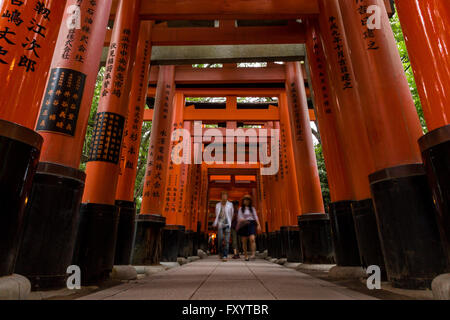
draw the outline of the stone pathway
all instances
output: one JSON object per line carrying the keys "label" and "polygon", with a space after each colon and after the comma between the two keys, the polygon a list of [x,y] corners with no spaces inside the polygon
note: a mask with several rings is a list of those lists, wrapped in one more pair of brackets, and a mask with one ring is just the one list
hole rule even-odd
{"label": "stone pathway", "polygon": [[285,267],[262,260],[246,262],[242,260],[231,260],[227,262],[222,262],[216,257],[209,258],[195,262],[141,279],[117,286],[82,297],[80,300],[278,300],[309,300],[313,299],[326,300],[374,300],[375,298],[357,292]]}

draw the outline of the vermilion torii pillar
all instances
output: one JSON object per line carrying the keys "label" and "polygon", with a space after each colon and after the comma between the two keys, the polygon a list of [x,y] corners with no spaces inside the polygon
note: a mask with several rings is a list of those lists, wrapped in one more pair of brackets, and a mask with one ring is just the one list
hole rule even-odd
{"label": "vermilion torii pillar", "polygon": [[[435,218],[430,212],[435,210],[421,159],[417,141],[422,135],[422,130],[406,78],[383,0],[362,0],[357,2],[349,1],[340,1],[340,7],[347,26],[345,30],[352,56],[355,78],[358,82],[361,99],[364,103],[363,114],[372,150],[372,154],[376,171],[369,176],[388,276],[395,286],[413,288],[430,287],[432,279],[444,270],[445,265]],[[368,12],[368,8],[378,8],[379,13],[376,17],[379,26],[371,23],[373,13]],[[413,251],[417,253],[412,256],[407,253]]]}
{"label": "vermilion torii pillar", "polygon": [[44,138],[38,171],[34,181],[28,209],[28,221],[15,271],[28,276],[35,288],[61,287],[65,286],[65,278],[60,275],[65,274],[67,267],[71,265],[79,217],[80,205],[84,187],[85,174],[79,168],[94,91],[111,5],[111,0],[99,2],[68,0],[45,90],[41,95],[40,100],[41,109],[37,118],[35,128]]}
{"label": "vermilion torii pillar", "polygon": [[289,262],[298,262],[302,260],[300,255],[301,251],[299,238],[298,221],[298,217],[301,213],[300,198],[301,196],[298,191],[298,183],[296,174],[291,133],[290,115],[288,110],[286,94],[280,96],[279,107],[280,117],[280,121],[276,128],[280,130],[280,148],[279,181],[280,187],[277,189],[281,196],[283,207],[281,219],[282,223],[280,228],[282,244],[283,248],[282,257],[287,258]]}
{"label": "vermilion torii pillar", "polygon": [[24,209],[30,193],[32,180],[37,168],[39,156],[43,140],[41,136],[32,130],[39,108],[40,102],[63,14],[66,1],[57,0],[41,1],[31,1],[2,1],[0,5],[0,76],[2,83],[0,87],[0,152],[2,156],[0,162],[0,198],[3,207],[0,223],[0,277],[9,275],[13,272],[24,224]]}
{"label": "vermilion torii pillar", "polygon": [[206,163],[201,164],[203,165],[198,166],[198,172],[199,180],[201,184],[201,191],[197,195],[197,199],[198,205],[197,214],[193,218],[193,225],[196,225],[201,220],[201,224],[205,226],[204,229],[205,231],[208,230],[208,217],[209,213],[208,202],[208,187],[209,183],[208,178],[208,167]]}
{"label": "vermilion torii pillar", "polygon": [[[317,20],[309,19],[307,22],[307,38],[306,45],[308,61],[315,108],[321,140],[322,150],[324,157],[327,173],[331,202],[348,204],[354,200],[354,194],[349,169],[345,157],[346,151],[340,137],[336,119],[338,112],[334,98],[335,94],[330,85],[324,53]],[[302,233],[302,242],[313,248],[317,248],[315,253],[309,250],[312,254],[305,258],[310,263],[321,263],[327,259],[327,257],[332,250],[332,246],[330,240],[329,217],[324,219],[319,215],[307,217],[308,219],[316,219],[321,225],[325,240],[314,247],[307,233]],[[304,223],[301,219],[299,223]],[[308,252],[308,248],[303,249]]]}
{"label": "vermilion torii pillar", "polygon": [[105,76],[102,86],[89,157],[86,170],[87,177],[82,202],[80,222],[80,227],[77,238],[77,245],[74,255],[74,263],[80,266],[82,273],[82,282],[87,283],[95,282],[109,276],[113,264],[118,222],[118,211],[115,205],[118,178],[121,147],[128,109],[129,83],[131,79],[132,64],[137,43],[140,23],[139,16],[140,0],[121,0],[119,4],[114,24],[110,47],[106,64]]}
{"label": "vermilion torii pillar", "polygon": [[450,35],[448,31],[448,22],[450,18],[450,9],[449,4],[445,1],[433,0],[415,1],[395,0],[397,11],[400,21],[417,85],[427,126],[430,131],[449,125],[450,121],[450,91],[448,90],[450,86],[450,52],[448,48],[450,41]]}
{"label": "vermilion torii pillar", "polygon": [[165,185],[167,176],[168,162],[170,155],[169,151],[171,136],[170,137],[173,114],[173,104],[175,89],[175,66],[160,66],[156,93],[156,97],[150,142],[145,181],[144,186],[141,214],[148,214],[163,215],[163,210],[165,195]]}
{"label": "vermilion torii pillar", "polygon": [[280,121],[280,137],[281,141],[280,150],[281,155],[280,168],[284,174],[285,178],[287,181],[283,183],[286,187],[285,193],[287,204],[289,207],[289,214],[287,217],[287,223],[283,226],[294,226],[298,224],[297,218],[302,212],[300,201],[301,196],[298,190],[298,184],[295,159],[294,156],[291,132],[292,132],[290,117],[292,116],[289,112],[287,104],[287,94],[281,94],[279,103]]}
{"label": "vermilion torii pillar", "polygon": [[[166,196],[166,190],[165,188],[167,179],[170,155],[171,135],[171,127],[174,115],[175,75],[175,66],[160,66],[157,85],[151,134],[144,185],[142,202],[140,215],[164,217],[164,207]],[[178,254],[178,250],[179,240],[184,232],[184,227],[180,228],[174,225],[169,225],[164,228],[162,235],[162,261],[176,261]]]}
{"label": "vermilion torii pillar", "polygon": [[427,126],[430,132],[419,140],[423,160],[437,209],[441,236],[446,249],[448,260],[450,264],[450,144],[450,36],[448,29],[448,24],[450,20],[450,7],[447,1],[432,0],[418,1],[408,1],[396,0],[397,8],[411,63],[418,89]]}
{"label": "vermilion torii pillar", "polygon": [[282,166],[283,152],[284,151],[283,144],[283,138],[281,132],[281,126],[280,121],[274,121],[274,129],[280,131],[280,140],[279,142],[280,146],[279,153],[277,161],[279,161],[279,168],[278,172],[274,176],[276,188],[278,191],[280,203],[279,204],[280,213],[278,223],[279,221],[278,230],[283,226],[288,225],[289,221],[290,208],[287,199],[288,198],[286,194],[287,193],[286,178],[284,170]]}
{"label": "vermilion torii pillar", "polygon": [[150,75],[150,64],[152,48],[151,43],[152,21],[143,21],[141,23],[135,61],[132,75],[131,88],[128,104],[128,112],[121,153],[119,177],[116,192],[116,205],[119,209],[119,221],[115,257],[115,265],[129,265],[131,256],[135,226],[136,205],[135,203],[134,194],[141,139],[141,135],[146,101],[148,84]]}
{"label": "vermilion torii pillar", "polygon": [[[187,205],[187,200],[189,196],[189,192],[188,190],[190,182],[189,178],[190,172],[190,164],[186,163],[182,163],[180,171],[180,190],[179,194],[177,208],[178,206],[178,215],[183,216],[183,220],[186,224],[189,230],[197,231],[197,222],[193,223],[190,214],[190,210]],[[191,128],[192,124],[191,121],[182,121],[184,129],[185,130],[191,134]],[[184,100],[181,103],[184,108]],[[192,160],[192,153],[190,158]]]}
{"label": "vermilion torii pillar", "polygon": [[288,62],[286,65],[286,83],[289,113],[291,116],[291,132],[299,192],[301,196],[300,201],[302,211],[301,214],[314,213],[325,213],[324,208],[317,165],[314,148],[307,101],[302,68],[299,62]]}
{"label": "vermilion torii pillar", "polygon": [[[268,182],[267,184],[269,191],[271,203],[270,206],[269,223],[269,227],[271,231],[269,236],[270,246],[270,253],[271,257],[282,258],[282,243],[280,230],[283,225],[283,215],[286,215],[287,210],[283,192],[281,191],[282,187],[279,180],[279,171],[275,174],[266,176]],[[268,130],[279,129],[279,123],[275,121],[269,121],[266,126]],[[275,152],[272,144],[274,141],[270,140],[269,146],[271,155]],[[275,160],[280,161],[280,156]],[[272,157],[275,161],[274,157]]]}
{"label": "vermilion torii pillar", "polygon": [[[176,130],[184,128],[183,120],[184,102],[184,97],[182,93],[176,92],[174,99],[174,110],[173,121],[171,125],[171,131],[169,136],[171,140],[169,151],[168,163],[167,180],[165,188],[165,197],[163,207],[163,214],[166,218],[166,223],[170,225],[183,225],[188,229],[189,227],[185,220],[182,212],[178,212],[177,208],[179,199],[180,187],[180,183],[181,165],[175,164],[172,160],[172,151],[175,145],[179,143],[179,137],[176,133]],[[175,141],[171,141],[175,139]]]}
{"label": "vermilion torii pillar", "polygon": [[[342,153],[349,170],[353,192],[353,201],[345,201],[331,202],[329,211],[337,266],[361,266],[361,261],[352,210],[352,206],[356,203],[366,203],[371,204],[371,195],[368,175],[374,171],[374,166],[369,142],[362,112],[362,105],[358,90],[358,83],[355,79],[353,71],[351,56],[348,49],[344,26],[340,11],[338,1],[319,0],[321,14],[319,18],[320,34],[323,44],[327,72],[329,76],[331,93],[336,104],[336,111],[335,115],[336,125],[343,149]],[[370,205],[366,211],[370,215]]]}
{"label": "vermilion torii pillar", "polygon": [[36,0],[26,1],[5,1],[1,4],[0,33],[0,71],[2,78],[2,85],[0,89],[0,102],[2,106],[0,110],[0,119],[8,121],[33,129],[40,106],[41,99],[57,39],[66,1],[50,0],[44,2]]}
{"label": "vermilion torii pillar", "polygon": [[306,46],[308,58],[308,63],[314,96],[315,107],[319,128],[322,146],[327,172],[330,194],[332,202],[353,200],[353,192],[346,162],[344,157],[345,151],[340,139],[335,118],[337,111],[330,87],[324,54],[317,21],[315,20],[307,20],[308,29]]}

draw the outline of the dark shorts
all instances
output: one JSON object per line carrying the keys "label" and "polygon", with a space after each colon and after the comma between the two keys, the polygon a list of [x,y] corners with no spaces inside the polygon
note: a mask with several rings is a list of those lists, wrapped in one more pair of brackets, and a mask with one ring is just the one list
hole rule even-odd
{"label": "dark shorts", "polygon": [[251,235],[256,235],[257,224],[256,221],[250,221],[250,223],[240,229],[239,228],[238,234],[243,237],[248,237]]}

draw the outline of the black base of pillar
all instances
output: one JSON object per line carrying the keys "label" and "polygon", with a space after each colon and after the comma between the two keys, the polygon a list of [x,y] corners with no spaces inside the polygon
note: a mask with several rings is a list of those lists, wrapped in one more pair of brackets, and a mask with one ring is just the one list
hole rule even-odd
{"label": "black base of pillar", "polygon": [[135,217],[135,230],[136,230],[133,243],[132,265],[144,266],[147,265],[157,265],[160,263],[162,255],[162,230],[165,225],[166,219],[159,215],[146,215],[142,214]]}
{"label": "black base of pillar", "polygon": [[191,230],[186,230],[183,244],[183,248],[184,248],[182,257],[186,257],[185,258],[195,255],[193,254],[194,250],[194,232]]}
{"label": "black base of pillar", "polygon": [[208,235],[202,232],[200,232],[199,235],[199,249],[200,249],[206,253],[208,250]]}
{"label": "black base of pillar", "polygon": [[302,255],[300,237],[300,231],[298,226],[287,226],[285,227],[281,227],[281,232],[283,241],[283,245],[286,249],[286,257],[288,262],[302,262]]}
{"label": "black base of pillar", "polygon": [[114,256],[116,244],[118,221],[119,223],[119,215],[118,208],[114,205],[83,203],[80,210],[80,221],[79,225],[75,251],[74,250],[73,264],[80,267],[82,284],[87,285],[94,284],[108,279],[114,264]]}
{"label": "black base of pillar", "polygon": [[264,251],[268,250],[268,233],[262,233],[261,236],[261,244],[262,248],[261,248],[260,252],[264,252]]}
{"label": "black base of pillar", "polygon": [[25,276],[29,279],[33,290],[61,288],[66,286],[67,268],[71,265],[74,251],[80,212],[80,206],[84,188],[85,172],[68,167],[50,163],[40,163],[33,181],[33,186],[26,212],[27,218],[22,242],[15,268],[15,273]]}
{"label": "black base of pillar", "polygon": [[304,214],[298,217],[302,258],[302,262],[306,264],[334,264],[334,251],[331,237],[330,222],[330,217],[326,214],[310,213],[312,214]]}
{"label": "black base of pillar", "polygon": [[280,239],[282,251],[282,256],[283,258],[287,258],[287,254],[289,247],[289,243],[287,230],[285,226],[281,226],[283,227],[280,227]]}
{"label": "black base of pillar", "polygon": [[179,234],[178,245],[178,252],[177,257],[185,257],[186,250],[184,249],[186,248],[187,236],[186,231],[184,226],[176,226],[183,231]]}
{"label": "black base of pillar", "polygon": [[185,226],[170,225],[166,225],[162,232],[162,257],[161,261],[166,262],[176,262],[179,256],[182,252],[184,248],[183,243],[185,231]]}
{"label": "black base of pillar", "polygon": [[419,144],[422,152],[422,156],[429,184],[430,185],[437,210],[438,224],[444,248],[446,252],[449,266],[450,266],[450,125],[443,127],[430,132],[419,140]]}
{"label": "black base of pillar", "polygon": [[197,256],[198,250],[199,248],[200,250],[200,240],[199,233],[197,232],[193,232],[193,246],[192,250],[193,256]]}
{"label": "black base of pillar", "polygon": [[361,264],[357,239],[356,234],[354,221],[351,206],[354,201],[342,201],[338,202],[330,203],[329,210],[332,237],[335,253],[336,262],[338,266],[360,266]]}
{"label": "black base of pillar", "polygon": [[282,239],[281,231],[277,231],[276,230],[275,235],[276,241],[275,239],[276,247],[276,258],[282,259],[280,258],[286,258],[286,254]]}
{"label": "black base of pillar", "polygon": [[119,211],[119,221],[117,235],[116,248],[115,252],[114,265],[129,265],[131,261],[131,257],[133,244],[133,240],[135,231],[135,227],[136,207],[134,202],[126,201],[116,201],[116,205]]}
{"label": "black base of pillar", "polygon": [[373,196],[382,248],[385,260],[388,278],[395,287],[411,289],[430,288],[431,282],[434,278],[445,271],[445,260],[435,215],[435,210],[431,193],[424,170],[421,164],[413,164],[384,169],[369,176]]}
{"label": "black base of pillar", "polygon": [[0,201],[1,205],[0,218],[0,277],[10,275],[14,272],[15,264],[23,232],[25,217],[25,210],[26,202],[32,187],[32,181],[38,165],[38,161],[43,140],[41,136],[35,132],[29,129],[7,121],[0,120]]}
{"label": "black base of pillar", "polygon": [[379,266],[382,272],[382,279],[386,281],[387,277],[383,254],[381,249],[381,245],[379,237],[377,223],[372,199],[368,199],[364,200],[353,202],[351,206],[355,225],[355,229],[357,238],[359,251],[361,259],[361,265],[365,268],[372,265],[376,265]]}
{"label": "black base of pillar", "polygon": [[269,232],[268,235],[268,256],[273,257],[271,258],[276,258],[276,239],[275,232]]}
{"label": "black base of pillar", "polygon": [[262,241],[261,234],[257,234],[255,238],[256,244],[256,250],[260,252],[262,249]]}

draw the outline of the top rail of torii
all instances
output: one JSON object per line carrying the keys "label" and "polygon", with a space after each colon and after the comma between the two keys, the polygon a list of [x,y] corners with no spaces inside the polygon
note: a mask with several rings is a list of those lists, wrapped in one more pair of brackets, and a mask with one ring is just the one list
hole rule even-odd
{"label": "top rail of torii", "polygon": [[[311,15],[315,15],[320,14],[318,0],[146,0],[142,2],[140,13],[141,18],[147,20],[218,20],[247,19],[251,20],[268,19],[301,19]],[[116,11],[118,0],[114,0],[111,14],[114,15]],[[387,8],[391,9],[392,5],[390,0],[385,0]]]}

